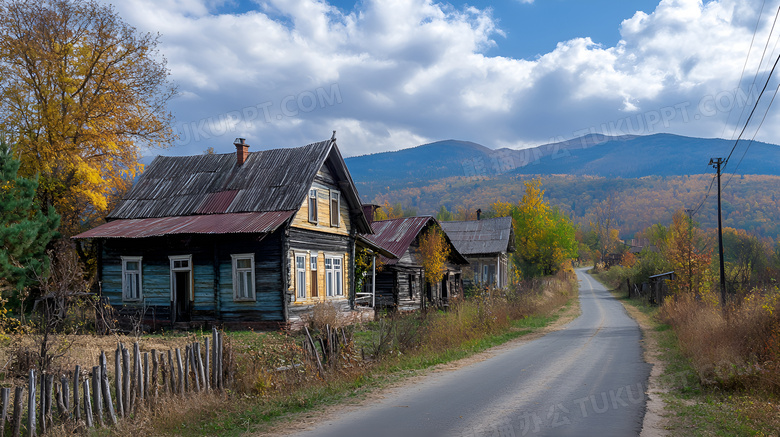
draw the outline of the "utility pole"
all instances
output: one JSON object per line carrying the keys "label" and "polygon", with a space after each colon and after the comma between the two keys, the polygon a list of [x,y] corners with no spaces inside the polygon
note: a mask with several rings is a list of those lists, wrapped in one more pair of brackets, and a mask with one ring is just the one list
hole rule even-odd
{"label": "utility pole", "polygon": [[709,165],[713,166],[717,171],[718,193],[718,234],[720,273],[720,280],[721,302],[724,307],[726,303],[726,287],[725,280],[724,255],[722,233],[722,219],[721,196],[721,167],[724,163],[724,158],[711,158]]}

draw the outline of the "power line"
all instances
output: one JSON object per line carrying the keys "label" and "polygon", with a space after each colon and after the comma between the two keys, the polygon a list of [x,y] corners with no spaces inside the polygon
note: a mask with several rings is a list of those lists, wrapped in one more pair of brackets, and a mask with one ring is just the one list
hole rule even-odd
{"label": "power line", "polygon": [[[741,83],[743,78],[750,55],[761,19],[763,12],[765,6],[766,0],[764,0],[759,14],[757,20],[746,57],[739,80],[738,81],[737,88],[741,88]],[[728,121],[730,117],[731,111],[729,111],[721,136],[722,138],[725,133],[725,131],[728,126]],[[741,114],[735,126],[735,130],[732,134],[732,139],[741,118],[744,112],[744,105]],[[770,36],[771,38],[771,31]]]}
{"label": "power line", "polygon": [[758,132],[762,126],[777,95],[780,88],[779,84],[774,93],[764,114],[760,123],[742,155],[735,168],[734,171],[726,183],[723,187],[724,190],[729,184],[733,178],[737,171],[747,152],[754,141],[756,137]]}
{"label": "power line", "polygon": [[745,131],[759,103],[761,98],[767,87],[780,58],[780,54],[776,60],[767,78],[766,82],[759,95],[753,108],[750,113],[750,114],[746,121],[744,126],[736,140],[734,145],[728,155],[723,164],[723,168],[721,170],[725,169],[725,166],[728,164],[729,160],[738,144],[738,143]]}
{"label": "power line", "polygon": [[714,183],[717,178],[717,176],[713,176],[706,193],[704,197],[697,207],[693,209],[691,216],[696,215],[702,207],[709,196]]}

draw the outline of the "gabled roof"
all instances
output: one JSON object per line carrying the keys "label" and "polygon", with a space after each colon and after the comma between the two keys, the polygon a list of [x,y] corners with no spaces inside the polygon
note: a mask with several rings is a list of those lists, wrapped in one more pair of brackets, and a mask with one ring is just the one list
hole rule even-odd
{"label": "gabled roof", "polygon": [[[371,228],[362,210],[358,193],[334,139],[296,148],[274,149],[249,153],[244,163],[238,165],[236,153],[175,157],[159,156],[152,162],[115,209],[108,214],[107,223],[74,238],[106,238],[135,235],[162,235],[171,233],[224,233],[231,225],[225,222],[236,219],[235,214],[285,212],[288,219],[301,207],[320,168],[325,164],[339,182],[339,188],[349,208],[352,222],[360,233],[371,233]],[[193,223],[183,217],[200,217],[214,215],[210,220],[197,219],[198,226],[170,227],[171,223]],[[133,219],[179,218],[175,220],[134,222]],[[251,225],[243,229],[256,229]]]}
{"label": "gabled roof", "polygon": [[[394,264],[401,258],[415,239],[427,226],[438,223],[435,218],[428,216],[418,216],[376,221],[371,224],[374,234],[365,236],[366,239],[394,254],[397,259],[393,260],[383,259],[384,264]],[[450,257],[458,262],[465,264],[468,263],[453,244],[454,250],[451,251]],[[451,245],[452,243],[448,238],[445,230],[445,238]]]}
{"label": "gabled roof", "polygon": [[460,253],[466,256],[485,255],[490,255],[514,251],[514,237],[512,221],[512,217],[502,217],[498,218],[486,219],[472,221],[457,221],[441,222],[441,226]]}

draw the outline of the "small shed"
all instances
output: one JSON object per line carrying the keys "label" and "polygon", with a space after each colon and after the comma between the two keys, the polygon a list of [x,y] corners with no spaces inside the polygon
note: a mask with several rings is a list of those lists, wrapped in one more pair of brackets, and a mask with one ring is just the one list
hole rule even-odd
{"label": "small shed", "polygon": [[491,286],[501,288],[507,287],[509,283],[511,265],[508,259],[508,254],[514,251],[514,231],[511,216],[470,221],[457,221],[441,222],[442,227],[454,245],[469,263],[468,269],[464,269],[464,285]]}

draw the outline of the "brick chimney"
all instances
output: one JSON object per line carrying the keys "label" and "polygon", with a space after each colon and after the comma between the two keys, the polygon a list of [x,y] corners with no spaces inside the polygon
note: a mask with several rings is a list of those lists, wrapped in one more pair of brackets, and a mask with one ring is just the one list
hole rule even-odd
{"label": "brick chimney", "polygon": [[236,138],[234,142],[236,149],[237,160],[236,162],[239,167],[245,162],[249,155],[248,149],[249,145],[245,143],[245,138]]}
{"label": "brick chimney", "polygon": [[374,217],[376,209],[377,209],[381,206],[373,204],[372,204],[363,204],[362,207],[364,214],[366,217],[370,225],[374,222]]}

